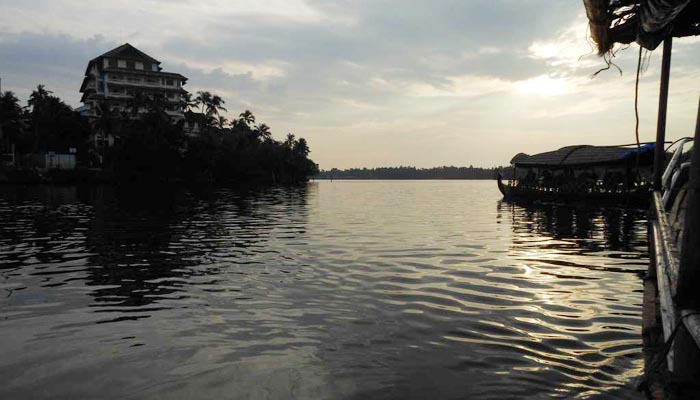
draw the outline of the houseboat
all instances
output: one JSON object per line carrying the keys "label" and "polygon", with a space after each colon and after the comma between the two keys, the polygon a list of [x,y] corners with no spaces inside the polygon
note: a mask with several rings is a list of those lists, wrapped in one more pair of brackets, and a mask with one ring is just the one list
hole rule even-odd
{"label": "houseboat", "polygon": [[581,145],[564,147],[557,150],[533,155],[517,154],[511,161],[513,173],[512,179],[505,181],[499,175],[498,187],[506,200],[530,200],[575,202],[582,201],[631,205],[646,205],[650,201],[655,144],[647,143],[642,145],[604,146]]}

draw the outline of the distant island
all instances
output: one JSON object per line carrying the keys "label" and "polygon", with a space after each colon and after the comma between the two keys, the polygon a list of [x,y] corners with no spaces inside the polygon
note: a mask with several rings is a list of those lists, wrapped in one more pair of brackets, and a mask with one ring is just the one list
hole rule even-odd
{"label": "distant island", "polygon": [[485,168],[470,166],[468,167],[447,166],[428,168],[418,168],[409,166],[391,167],[338,169],[323,170],[313,177],[316,179],[335,179],[344,180],[361,179],[385,179],[389,180],[412,179],[420,180],[435,179],[481,179],[486,180],[495,179],[500,172],[505,177],[510,176],[511,171],[511,167],[501,167]]}

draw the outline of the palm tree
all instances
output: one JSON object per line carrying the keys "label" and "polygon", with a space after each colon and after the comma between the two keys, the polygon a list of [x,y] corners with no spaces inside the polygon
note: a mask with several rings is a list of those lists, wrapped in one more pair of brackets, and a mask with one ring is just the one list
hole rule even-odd
{"label": "palm tree", "polygon": [[198,91],[197,96],[194,100],[195,105],[200,107],[201,112],[204,113],[207,106],[211,101],[212,97],[211,93],[207,91]]}
{"label": "palm tree", "polygon": [[299,140],[295,142],[294,147],[294,153],[300,156],[307,157],[310,152],[310,150],[306,141],[304,138],[300,138]]}
{"label": "palm tree", "polygon": [[33,129],[33,143],[32,150],[35,151],[39,149],[39,145],[41,141],[41,137],[45,134],[47,130],[51,129],[51,120],[50,116],[51,110],[48,109],[48,100],[50,99],[53,92],[47,90],[43,84],[39,84],[35,90],[30,95],[28,101],[28,107],[31,107],[31,121]]}
{"label": "palm tree", "polygon": [[243,113],[239,114],[239,121],[249,126],[255,123],[255,117],[250,110],[245,110]]}
{"label": "palm tree", "polygon": [[19,100],[12,91],[5,91],[4,93],[0,93],[0,148],[6,147],[5,151],[8,151],[10,146],[19,140],[24,127],[22,121],[24,113],[24,109],[20,104]]}
{"label": "palm tree", "polygon": [[199,100],[198,102],[197,98],[193,98],[191,93],[184,91],[181,97],[181,105],[184,111],[186,112],[190,112],[195,108],[199,107],[200,105]]}
{"label": "palm tree", "polygon": [[283,144],[285,148],[290,150],[291,151],[294,147],[296,142],[295,135],[291,134],[293,133],[288,133],[286,139]]}
{"label": "palm tree", "polygon": [[31,93],[28,102],[28,106],[33,108],[40,107],[40,105],[54,92],[46,90],[44,84],[39,84],[35,90]]}
{"label": "palm tree", "polygon": [[223,106],[225,102],[221,97],[217,95],[213,95],[210,104],[207,105],[207,114],[212,115],[219,115],[221,110],[222,111],[226,112],[228,110]]}
{"label": "palm tree", "polygon": [[213,95],[207,91],[198,91],[198,96],[194,99],[200,106],[202,111],[207,115],[219,115],[221,111],[228,111],[224,106],[225,102],[221,97],[217,95]]}
{"label": "palm tree", "polygon": [[221,115],[218,115],[218,117],[216,121],[216,125],[217,125],[219,129],[225,129],[225,128],[228,123],[228,119]]}
{"label": "palm tree", "polygon": [[254,132],[257,138],[261,140],[266,140],[271,139],[271,134],[270,127],[263,123],[255,127],[255,128]]}

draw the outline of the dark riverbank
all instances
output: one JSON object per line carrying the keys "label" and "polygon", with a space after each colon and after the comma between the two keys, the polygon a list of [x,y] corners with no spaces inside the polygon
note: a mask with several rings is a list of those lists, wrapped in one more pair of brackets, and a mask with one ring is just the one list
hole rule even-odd
{"label": "dark riverbank", "polygon": [[0,170],[0,184],[5,185],[53,184],[63,185],[68,184],[103,184],[115,182],[115,177],[112,172],[94,169],[56,170],[41,171],[31,170],[14,169],[6,171]]}
{"label": "dark riverbank", "polygon": [[20,170],[0,171],[0,186],[11,186],[43,185],[54,186],[77,185],[95,186],[100,185],[125,186],[152,185],[180,186],[188,188],[193,187],[208,187],[212,188],[235,187],[240,188],[261,187],[273,185],[292,186],[302,185],[308,182],[308,178],[290,179],[286,176],[277,177],[273,175],[267,176],[260,174],[252,174],[238,179],[216,180],[209,174],[192,174],[182,177],[163,177],[148,175],[120,175],[113,172],[96,169],[76,169],[74,170],[52,170],[40,172],[33,170]]}

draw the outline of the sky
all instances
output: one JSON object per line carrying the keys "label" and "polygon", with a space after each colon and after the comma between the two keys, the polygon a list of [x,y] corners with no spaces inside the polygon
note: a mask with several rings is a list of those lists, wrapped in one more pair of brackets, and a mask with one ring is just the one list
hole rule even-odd
{"label": "sky", "polygon": [[[73,107],[80,106],[80,88],[87,61],[127,41],[161,62],[165,71],[181,73],[189,78],[185,88],[192,92],[207,90],[224,97],[230,118],[247,109],[272,128],[273,136],[280,140],[289,132],[308,140],[314,159],[322,169],[410,165],[425,167],[448,165],[488,167],[507,164],[517,152],[532,154],[575,144],[608,145],[634,143],[634,85],[638,51],[636,44],[617,53],[615,62],[623,72],[612,69],[590,76],[605,65],[589,45],[585,12],[581,0],[434,0],[430,1],[338,0],[206,0],[132,0],[89,2],[82,0],[0,0],[0,76],[3,90],[13,90],[23,101],[40,82]],[[674,40],[667,135],[671,139],[693,135],[700,91],[700,41],[697,37]],[[655,140],[661,47],[649,54],[640,82],[641,141]]]}

